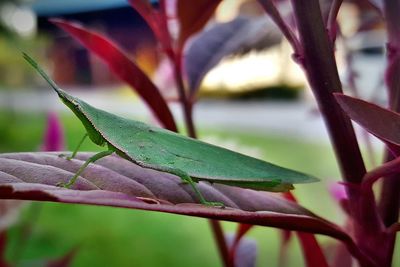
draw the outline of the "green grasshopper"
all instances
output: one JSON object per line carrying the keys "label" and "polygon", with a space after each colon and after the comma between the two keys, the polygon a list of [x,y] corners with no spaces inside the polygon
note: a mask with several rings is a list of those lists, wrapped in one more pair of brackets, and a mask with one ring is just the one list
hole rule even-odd
{"label": "green grasshopper", "polygon": [[317,181],[314,177],[235,152],[194,139],[183,136],[174,132],[148,125],[142,122],[126,119],[93,107],[81,100],[68,94],[57,86],[53,80],[44,72],[32,58],[24,53],[24,58],[31,64],[56,92],[62,101],[81,121],[87,132],[69,159],[74,157],[87,136],[96,144],[100,146],[106,146],[108,149],[94,155],[87,160],[69,182],[62,185],[68,188],[72,186],[80,175],[89,164],[114,153],[142,167],[156,170],[176,175],[191,186],[202,204],[214,206],[224,206],[220,203],[208,202],[197,188],[196,182],[203,181],[266,191],[281,192],[293,189],[293,183],[305,183]]}

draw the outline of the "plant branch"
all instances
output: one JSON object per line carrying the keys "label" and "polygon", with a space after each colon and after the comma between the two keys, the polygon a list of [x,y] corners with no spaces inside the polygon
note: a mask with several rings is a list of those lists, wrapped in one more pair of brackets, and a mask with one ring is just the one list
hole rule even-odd
{"label": "plant branch", "polygon": [[363,187],[366,188],[370,189],[375,182],[380,178],[386,177],[392,175],[400,173],[400,157],[398,157],[394,159],[385,163],[378,167],[368,172],[365,176],[363,182]]}
{"label": "plant branch", "polygon": [[[300,62],[305,70],[310,85],[316,98],[321,112],[328,130],[344,180],[351,183],[359,184],[366,171],[361,154],[351,122],[344,114],[337,103],[333,95],[336,92],[342,92],[342,86],[338,74],[333,48],[325,29],[318,0],[298,1],[292,0],[296,20],[301,42],[303,46],[303,50],[300,56]],[[353,197],[354,193],[350,189],[349,196]]]}
{"label": "plant branch", "polygon": [[[182,52],[179,48],[177,52],[172,49],[172,40],[170,35],[168,35],[168,47],[165,48],[165,52],[171,61],[173,65],[174,71],[174,75],[179,97],[179,101],[182,107],[183,114],[186,128],[189,136],[193,138],[197,138],[195,126],[193,120],[193,103],[187,98],[186,94],[185,85],[183,80],[182,63]],[[230,261],[229,257],[229,253],[225,238],[223,232],[222,226],[218,220],[209,219],[208,221],[210,226],[213,233],[214,239],[218,248],[221,259],[225,267],[233,267],[233,262]],[[161,1],[162,6],[161,11],[163,13],[161,21],[167,29],[167,19],[165,1]]]}
{"label": "plant branch", "polygon": [[357,245],[350,239],[342,239],[342,240],[353,257],[354,257],[359,261],[360,265],[360,266],[367,267],[380,267],[380,266],[374,263],[370,258],[370,257],[362,253]]}
{"label": "plant branch", "polygon": [[[177,84],[180,102],[182,106],[184,117],[185,125],[189,136],[193,138],[197,138],[195,127],[193,122],[192,111],[192,103],[188,100],[186,96],[182,72],[181,61],[181,57],[179,54],[174,57],[173,63],[175,79]],[[223,262],[225,267],[233,267],[233,262],[232,264],[229,258],[229,254],[226,242],[220,222],[217,220],[212,220],[208,220],[214,236],[214,239],[218,247],[220,256]]]}
{"label": "plant branch", "polygon": [[[387,86],[388,92],[389,105],[392,110],[398,112],[400,111],[400,30],[400,24],[398,21],[398,16],[400,9],[400,0],[385,0],[383,13],[386,20],[388,40],[387,47],[387,61],[388,63],[385,74],[385,81]],[[379,211],[384,224],[388,226],[392,225],[397,222],[399,217],[400,201],[400,174],[397,173],[386,178],[382,186],[381,196],[379,204]],[[396,239],[394,233],[387,243],[388,248],[386,256],[388,263],[391,263],[394,251]],[[388,149],[386,155],[386,160],[391,160],[394,158]]]}
{"label": "plant branch", "polygon": [[[388,64],[385,75],[385,79],[388,90],[390,108],[394,111],[400,112],[400,34],[400,24],[398,21],[398,15],[400,11],[400,0],[384,0],[384,17],[386,18],[388,39],[387,50],[387,54]],[[383,184],[379,208],[383,220],[386,226],[388,226],[396,222],[399,216],[400,202],[400,175],[397,174],[392,177],[388,177]],[[387,160],[393,159],[388,150],[387,155]]]}
{"label": "plant branch", "polygon": [[[354,224],[354,233],[357,245],[364,255],[368,255],[380,266],[388,266],[385,256],[382,251],[387,249],[379,249],[380,244],[378,240],[381,235],[380,221],[377,213],[374,196],[372,191],[365,195],[360,194],[364,192],[358,189],[366,172],[364,163],[350,119],[345,115],[336,101],[333,93],[342,93],[342,86],[339,77],[334,54],[334,48],[325,28],[318,0],[312,0],[302,1],[292,0],[297,27],[303,50],[298,60],[306,72],[307,78],[325,122],[331,140],[343,178],[346,183],[356,185],[346,187],[348,193],[351,213]],[[361,266],[370,266],[365,264],[360,262]]]}
{"label": "plant branch", "polygon": [[229,254],[229,249],[228,249],[225,237],[220,223],[218,220],[210,220],[212,219],[208,220],[211,228],[212,228],[214,236],[215,241],[217,245],[219,251],[220,257],[224,265],[224,267],[234,267],[234,259],[231,260]]}
{"label": "plant branch", "polygon": [[388,228],[387,231],[388,233],[395,234],[400,231],[400,223],[398,222],[396,223],[395,223]]}
{"label": "plant branch", "polygon": [[301,46],[297,38],[293,32],[287,24],[283,19],[281,15],[272,1],[273,0],[259,0],[257,1],[261,4],[265,11],[267,13],[280,29],[285,37],[291,45],[293,49],[295,54],[299,54]]}
{"label": "plant branch", "polygon": [[344,0],[333,0],[332,4],[330,8],[329,13],[327,20],[326,26],[328,30],[331,40],[334,41],[337,33],[337,16],[339,12],[339,10],[343,1]]}
{"label": "plant branch", "polygon": [[175,79],[177,86],[179,97],[180,102],[182,106],[185,123],[187,130],[189,136],[193,138],[197,138],[196,134],[196,130],[194,125],[192,112],[193,108],[192,102],[188,100],[187,95],[186,97],[186,92],[183,79],[181,56],[181,53],[177,53],[174,57],[173,63]]}

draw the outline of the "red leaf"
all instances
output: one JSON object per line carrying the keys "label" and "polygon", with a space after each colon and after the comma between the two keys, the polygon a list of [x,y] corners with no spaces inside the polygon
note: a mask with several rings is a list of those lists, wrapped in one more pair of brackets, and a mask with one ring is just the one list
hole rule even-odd
{"label": "red leaf", "polygon": [[166,102],[163,98],[158,89],[137,65],[116,45],[98,33],[88,30],[77,24],[58,19],[52,19],[51,22],[52,22],[67,32],[76,39],[80,41],[86,48],[98,56],[107,63],[110,69],[122,80],[131,86],[142,98],[147,104],[165,128],[173,131],[177,131],[175,122],[171,112]]}
{"label": "red leaf", "polygon": [[325,257],[322,250],[317,241],[314,235],[307,233],[298,232],[296,233],[300,241],[303,252],[304,257],[306,264],[306,266],[311,267],[317,266],[322,267],[329,267]]}
{"label": "red leaf", "polygon": [[366,130],[383,141],[400,147],[400,114],[394,112],[369,102],[341,94],[335,94],[336,99],[340,106],[351,119],[361,125]]}
{"label": "red leaf", "polygon": [[60,182],[67,182],[89,156],[94,154],[86,153],[77,154],[79,159],[67,160],[59,157],[54,153],[37,152],[31,153],[0,154],[0,199],[20,199],[98,205],[111,206],[170,213],[237,222],[246,224],[266,226],[289,230],[307,232],[326,235],[344,241],[353,255],[363,261],[367,261],[366,257],[361,254],[351,237],[336,225],[321,218],[297,204],[267,193],[235,187],[199,182],[198,187],[207,200],[224,202],[227,207],[223,209],[196,204],[197,200],[196,196],[189,185],[182,183],[180,178],[173,175],[139,167],[131,162],[116,156],[110,156],[90,165],[76,182],[71,190],[54,186]]}
{"label": "red leaf", "polygon": [[178,51],[182,51],[184,45],[188,38],[198,31],[201,30],[213,14],[215,10],[221,1],[222,0],[199,0],[193,1],[181,0],[177,0],[177,13],[180,24],[180,30],[178,44]]}
{"label": "red leaf", "polygon": [[153,8],[148,0],[128,0],[129,4],[139,13],[149,26],[152,30],[158,40],[163,46],[166,51],[171,51],[171,41],[167,21],[167,17],[165,13],[165,1],[161,0],[160,2],[161,10],[157,10]]}
{"label": "red leaf", "polygon": [[[314,235],[307,233],[300,232],[296,232],[296,234],[300,240],[301,246],[306,264],[309,267],[317,266],[324,267],[329,267],[325,257],[321,248]],[[290,192],[284,194],[285,198],[296,203],[298,203],[294,195]],[[284,242],[282,248],[286,249]]]}

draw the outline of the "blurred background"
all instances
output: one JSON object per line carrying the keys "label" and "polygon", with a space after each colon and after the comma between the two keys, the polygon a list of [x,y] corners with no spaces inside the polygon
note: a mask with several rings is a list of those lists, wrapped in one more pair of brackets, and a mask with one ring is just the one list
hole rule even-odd
{"label": "blurred background", "polygon": [[[105,64],[65,33],[48,22],[49,18],[57,17],[79,22],[106,35],[122,47],[154,81],[160,88],[178,121],[182,122],[181,110],[177,103],[171,67],[162,55],[154,36],[140,15],[123,0],[35,0],[0,0],[0,152],[38,151],[42,149],[49,118],[55,115],[61,123],[65,139],[65,150],[73,149],[85,131],[80,122],[64,107],[53,92],[22,59],[20,51],[25,51],[44,66],[60,86],[95,106],[121,115],[150,123],[156,123],[147,108],[133,92],[110,72]],[[205,30],[244,23],[244,18],[252,21],[250,37],[258,37],[253,43],[244,43],[233,53],[224,57],[211,69],[202,82],[194,112],[195,123],[203,140],[320,177],[322,182],[309,185],[299,185],[295,191],[300,203],[314,212],[338,223],[343,223],[343,215],[334,198],[328,192],[340,178],[324,127],[302,71],[291,59],[291,49],[274,25],[264,20],[264,13],[254,0],[224,0]],[[206,220],[151,212],[110,208],[48,203],[25,203],[15,215],[18,219],[8,232],[10,239],[7,248],[7,258],[21,266],[40,266],[39,259],[58,258],[72,250],[76,252],[71,266],[220,266],[218,255]],[[337,43],[337,58],[341,77],[346,90],[357,90],[357,94],[379,103],[385,103],[386,97],[383,85],[385,33],[374,11],[355,0],[344,3],[339,15],[342,36]],[[277,266],[281,233],[275,229],[256,227],[248,235],[257,242],[257,266]],[[298,240],[292,239],[286,266],[303,266]],[[380,157],[380,145],[373,138],[370,147],[364,146],[371,164]],[[87,142],[81,150],[96,151],[97,147]],[[327,248],[332,243],[331,239],[319,237]],[[230,231],[234,231],[236,224],[222,223]],[[395,265],[400,262],[399,255],[395,255]],[[282,4],[282,12],[288,9]],[[186,51],[190,53],[190,42]]]}

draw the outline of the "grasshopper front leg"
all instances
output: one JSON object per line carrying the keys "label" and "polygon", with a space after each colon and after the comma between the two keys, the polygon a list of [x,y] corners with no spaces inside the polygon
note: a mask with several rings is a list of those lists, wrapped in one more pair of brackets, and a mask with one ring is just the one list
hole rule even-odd
{"label": "grasshopper front leg", "polygon": [[85,161],[85,162],[79,169],[75,175],[66,183],[59,183],[58,186],[69,188],[75,183],[77,179],[87,167],[90,163],[93,163],[98,160],[102,158],[110,155],[115,152],[113,151],[115,150],[106,150],[108,151],[103,151],[96,154],[91,157]]}
{"label": "grasshopper front leg", "polygon": [[77,146],[73,152],[70,156],[66,156],[65,154],[60,154],[59,157],[64,157],[68,160],[70,160],[74,158],[75,158],[75,157],[81,146],[85,140],[88,135],[88,133],[85,133],[85,134],[78,144]]}

